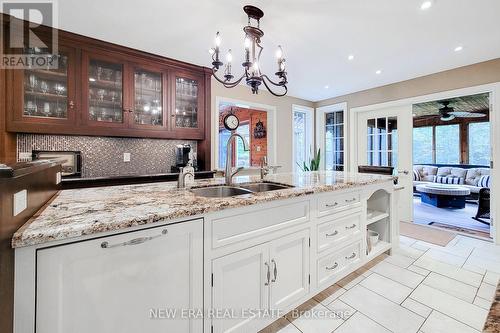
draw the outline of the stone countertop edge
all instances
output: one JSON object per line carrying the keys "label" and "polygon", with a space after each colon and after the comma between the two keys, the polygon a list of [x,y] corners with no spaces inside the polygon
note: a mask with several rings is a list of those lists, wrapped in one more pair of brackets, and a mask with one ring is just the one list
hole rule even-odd
{"label": "stone countertop edge", "polygon": [[500,281],[497,286],[495,297],[491,306],[483,331],[485,333],[500,333]]}
{"label": "stone countertop edge", "polygon": [[[15,248],[38,245],[111,231],[116,231],[132,227],[170,220],[197,216],[212,212],[312,194],[349,189],[392,181],[394,177],[366,174],[351,174],[343,172],[320,172],[275,174],[266,176],[265,181],[295,186],[287,189],[222,198],[209,198],[196,196],[188,189],[176,189],[176,182],[168,182],[66,190],[61,191],[54,200],[22,226],[13,236],[11,246]],[[199,187],[223,185],[223,177],[196,181],[191,187]],[[260,180],[258,176],[242,176],[234,178],[236,185]]]}

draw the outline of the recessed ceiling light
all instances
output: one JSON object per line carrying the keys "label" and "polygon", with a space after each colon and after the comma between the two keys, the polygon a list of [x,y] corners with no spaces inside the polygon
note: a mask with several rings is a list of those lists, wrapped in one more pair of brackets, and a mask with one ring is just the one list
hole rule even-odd
{"label": "recessed ceiling light", "polygon": [[463,46],[457,46],[454,50],[455,52],[459,52],[463,50]]}
{"label": "recessed ceiling light", "polygon": [[329,89],[329,86],[327,85],[324,86],[325,89]]}
{"label": "recessed ceiling light", "polygon": [[421,5],[421,10],[426,10],[432,7],[432,1],[424,1]]}
{"label": "recessed ceiling light", "polygon": [[377,70],[375,73],[378,75],[382,73],[382,70]]}
{"label": "recessed ceiling light", "polygon": [[349,61],[352,61],[354,59],[354,55],[349,55],[348,58]]}

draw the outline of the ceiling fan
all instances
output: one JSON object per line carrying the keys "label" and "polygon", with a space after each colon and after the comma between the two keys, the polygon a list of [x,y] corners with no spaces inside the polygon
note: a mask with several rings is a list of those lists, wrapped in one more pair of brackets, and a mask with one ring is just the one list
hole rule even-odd
{"label": "ceiling fan", "polygon": [[439,113],[441,116],[440,120],[445,121],[450,121],[456,118],[474,118],[485,117],[486,115],[482,113],[477,113],[461,111],[454,111],[454,108],[448,105],[452,102],[448,101],[442,101],[438,103],[440,103],[444,106],[439,109]]}

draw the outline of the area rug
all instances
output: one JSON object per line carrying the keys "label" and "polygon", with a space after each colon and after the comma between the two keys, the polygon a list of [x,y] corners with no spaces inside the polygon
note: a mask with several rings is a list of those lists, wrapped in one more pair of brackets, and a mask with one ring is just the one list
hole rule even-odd
{"label": "area rug", "polygon": [[445,229],[452,231],[474,236],[485,238],[489,238],[490,237],[489,233],[484,232],[476,230],[445,224],[437,222],[430,222],[429,225]]}
{"label": "area rug", "polygon": [[400,234],[411,238],[420,240],[440,246],[445,246],[452,240],[456,237],[456,233],[438,229],[434,227],[418,225],[413,223],[404,222],[400,222]]}

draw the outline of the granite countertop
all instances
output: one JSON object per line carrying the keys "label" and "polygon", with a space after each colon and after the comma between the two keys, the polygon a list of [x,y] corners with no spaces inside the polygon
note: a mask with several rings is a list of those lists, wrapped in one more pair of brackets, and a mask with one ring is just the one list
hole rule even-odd
{"label": "granite countertop", "polygon": [[488,333],[500,333],[500,283],[498,283],[494,300],[489,312],[484,328],[483,332]]}
{"label": "granite countertop", "polygon": [[[12,240],[12,248],[41,244],[56,240],[62,240],[158,222],[163,220],[194,216],[225,209],[246,206],[281,199],[296,197],[314,193],[346,189],[390,181],[393,177],[367,174],[352,174],[341,172],[285,173],[266,176],[265,180],[294,186],[293,188],[224,198],[208,198],[196,196],[188,189],[177,189],[175,182],[65,190],[60,192],[57,196],[43,211],[38,213],[15,233]],[[224,184],[223,177],[195,181],[194,187],[199,187]],[[245,183],[259,181],[259,176],[242,176],[233,178],[235,183]]]}

